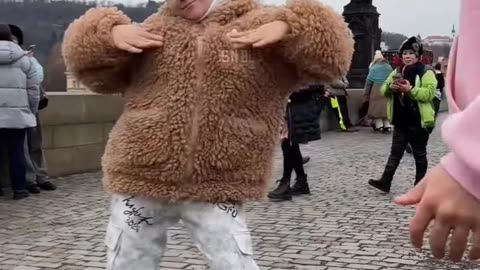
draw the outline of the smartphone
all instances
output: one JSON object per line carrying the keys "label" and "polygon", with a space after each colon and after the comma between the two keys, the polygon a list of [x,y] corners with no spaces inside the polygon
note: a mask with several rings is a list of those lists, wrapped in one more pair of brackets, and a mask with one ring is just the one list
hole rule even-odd
{"label": "smartphone", "polygon": [[34,51],[36,47],[36,45],[31,45],[29,46],[28,47],[28,51],[27,49],[28,54],[32,54]]}

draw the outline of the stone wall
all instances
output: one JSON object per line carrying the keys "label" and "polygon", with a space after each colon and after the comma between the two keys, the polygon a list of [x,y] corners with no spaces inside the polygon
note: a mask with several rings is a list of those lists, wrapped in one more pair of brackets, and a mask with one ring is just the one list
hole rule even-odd
{"label": "stone wall", "polygon": [[[100,162],[109,133],[116,120],[123,110],[123,103],[121,98],[117,96],[105,96],[82,92],[49,92],[50,101],[49,107],[41,112],[41,122],[43,127],[44,145],[49,174],[53,177],[81,173],[100,169]],[[363,90],[353,88],[349,93],[349,107],[351,120],[354,124],[358,119],[358,110],[362,101]],[[323,131],[338,129],[338,124],[331,110],[326,109],[321,115],[321,126]],[[0,180],[5,186],[7,177],[5,165],[0,165]],[[442,110],[447,110],[446,102],[442,102]]]}
{"label": "stone wall", "polygon": [[[100,167],[100,160],[110,131],[123,108],[123,103],[120,97],[116,96],[102,96],[91,93],[79,92],[49,92],[49,105],[40,115],[43,132],[43,140],[49,175],[55,177],[98,170]],[[0,181],[4,185],[8,185],[6,169],[5,163],[0,170]]]}

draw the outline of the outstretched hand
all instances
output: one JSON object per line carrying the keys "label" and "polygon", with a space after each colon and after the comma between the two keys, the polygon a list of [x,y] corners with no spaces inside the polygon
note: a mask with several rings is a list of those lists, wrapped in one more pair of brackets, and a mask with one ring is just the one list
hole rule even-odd
{"label": "outstretched hand", "polygon": [[445,257],[447,241],[450,235],[449,254],[449,258],[453,261],[457,262],[461,260],[466,250],[469,236],[472,232],[472,247],[469,253],[469,260],[480,260],[480,202],[466,191],[453,179],[443,167],[439,165],[432,170],[417,186],[406,194],[396,199],[396,203],[403,206],[416,205],[416,214],[411,223],[410,228],[411,240],[414,246],[420,249],[423,244],[423,237],[431,221],[434,221],[430,236],[430,247],[435,258],[440,259]]}
{"label": "outstretched hand", "polygon": [[144,49],[159,47],[163,46],[163,37],[149,32],[139,26],[135,25],[116,25],[112,30],[113,41],[115,46],[119,49],[133,53],[142,53]]}
{"label": "outstretched hand", "polygon": [[290,26],[286,22],[282,21],[276,21],[269,23],[265,24],[255,29],[246,31],[240,32],[235,29],[228,33],[227,36],[232,44],[234,48],[257,47],[264,47],[278,42],[284,39],[290,31]]}

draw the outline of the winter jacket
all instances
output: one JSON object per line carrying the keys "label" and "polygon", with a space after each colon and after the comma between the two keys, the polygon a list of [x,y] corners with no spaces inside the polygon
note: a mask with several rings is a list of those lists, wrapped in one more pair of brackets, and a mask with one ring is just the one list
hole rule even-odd
{"label": "winter jacket", "polygon": [[[104,182],[107,189],[115,193],[137,194],[172,202],[187,201],[211,202],[256,200],[263,198],[270,187],[273,155],[288,97],[298,84],[310,81],[330,81],[347,73],[353,53],[352,35],[342,17],[316,0],[297,0],[283,7],[264,7],[255,0],[230,0],[198,24],[174,15],[167,4],[143,23],[143,27],[164,36],[163,47],[146,51],[141,54],[132,54],[116,49],[113,43],[111,32],[113,26],[132,23],[128,17],[115,8],[98,8],[90,10],[67,29],[62,50],[67,67],[91,91],[110,94],[121,93],[126,101],[124,111],[111,132],[103,159]],[[234,29],[241,31],[255,28],[276,20],[283,20],[291,26],[291,32],[286,39],[267,48],[251,49],[233,49],[226,35]]]}
{"label": "winter jacket", "polygon": [[[406,106],[410,106],[413,108],[406,108],[413,110],[412,114],[418,114],[418,125],[420,127],[432,130],[435,125],[435,114],[432,100],[435,98],[437,83],[434,72],[430,70],[426,70],[422,76],[416,76],[414,85],[413,89],[409,92],[404,100]],[[408,121],[416,121],[412,119],[416,117],[416,115],[398,115],[399,111],[395,116],[395,107],[398,109],[397,103],[400,98],[399,94],[394,93],[391,87],[394,81],[395,76],[399,73],[399,69],[395,69],[390,75],[381,89],[383,95],[388,98],[387,109],[388,120],[394,125],[398,125],[399,118]]]}
{"label": "winter jacket", "polygon": [[0,128],[20,129],[37,126],[35,115],[37,113],[40,96],[39,89],[39,83],[35,68],[31,60],[21,48],[15,43],[8,41],[0,41]]}
{"label": "winter jacket", "polygon": [[310,85],[309,87],[294,93],[290,96],[289,103],[287,107],[286,119],[288,124],[289,134],[289,139],[300,144],[321,139],[320,120],[320,114],[326,103],[325,100],[325,92],[323,86],[317,85]]}
{"label": "winter jacket", "polygon": [[40,95],[39,110],[41,110],[47,107],[48,105],[49,100],[45,89],[42,85],[42,83],[44,79],[44,70],[42,66],[35,57],[31,57],[30,59],[32,60],[36,69],[38,78],[40,83]]}
{"label": "winter jacket", "polygon": [[346,90],[349,85],[347,78],[343,77],[345,78],[340,79],[336,79],[330,83],[328,84],[326,84],[326,89],[331,95],[336,96],[343,96],[347,95],[347,94]]}
{"label": "winter jacket", "polygon": [[480,111],[480,79],[478,75],[478,62],[480,59],[480,52],[477,47],[480,43],[480,37],[478,34],[478,24],[480,21],[480,2],[476,0],[461,0],[461,21],[460,34],[455,42],[450,55],[449,71],[447,77],[447,92],[451,114],[443,124],[442,129],[443,140],[448,146],[451,152],[447,156],[442,159],[441,163],[451,176],[468,192],[480,201],[480,160],[478,156],[480,152],[480,127],[479,123]]}
{"label": "winter jacket", "polygon": [[444,75],[441,71],[435,70],[436,79],[437,81],[437,85],[436,98],[440,100],[442,100],[444,91],[445,83]]}

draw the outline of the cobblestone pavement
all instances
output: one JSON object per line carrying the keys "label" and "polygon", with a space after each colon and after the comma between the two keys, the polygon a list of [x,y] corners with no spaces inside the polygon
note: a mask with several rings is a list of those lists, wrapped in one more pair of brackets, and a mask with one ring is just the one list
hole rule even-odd
{"label": "cobblestone pavement", "polygon": [[[295,198],[292,202],[273,203],[269,202],[253,203],[248,206],[250,226],[256,248],[255,255],[261,270],[294,269],[336,270],[360,269],[385,270],[389,269],[412,270],[480,269],[478,265],[457,265],[430,260],[428,254],[416,254],[411,247],[407,230],[409,219],[413,213],[412,208],[402,208],[394,205],[392,198],[408,189],[413,183],[414,162],[411,156],[405,157],[396,176],[392,195],[383,195],[366,186],[367,179],[380,176],[387,157],[391,136],[373,133],[368,128],[356,134],[347,134],[332,132],[324,134],[323,140],[303,146],[303,153],[313,158],[306,168],[314,195]],[[109,197],[102,192],[100,173],[92,173],[54,180],[59,187],[58,191],[43,193],[21,201],[11,201],[10,196],[0,199],[0,269],[19,270],[55,269],[74,270],[80,269],[91,270],[104,269],[105,249],[103,242],[108,213]],[[205,261],[193,244],[184,229],[180,226],[170,229],[168,250],[160,269],[187,269],[194,270],[207,269]],[[447,150],[440,141],[439,135],[434,133],[429,148],[429,158],[433,165]],[[281,155],[277,153],[277,174],[280,173]]]}

